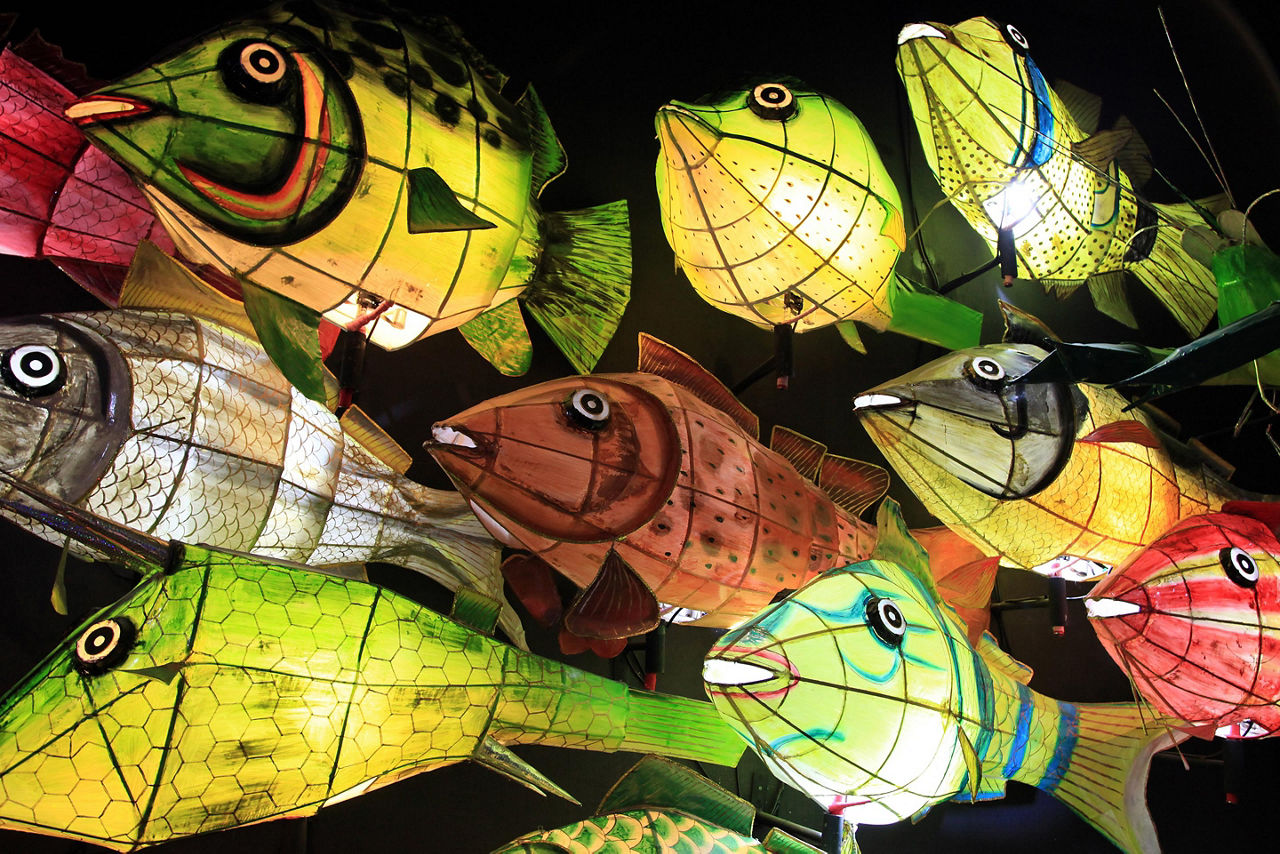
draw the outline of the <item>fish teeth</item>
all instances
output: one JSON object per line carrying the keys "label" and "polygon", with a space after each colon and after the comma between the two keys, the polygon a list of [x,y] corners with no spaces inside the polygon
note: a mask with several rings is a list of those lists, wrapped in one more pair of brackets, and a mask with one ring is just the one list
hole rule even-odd
{"label": "fish teeth", "polygon": [[475,449],[477,445],[466,433],[446,425],[434,425],[432,429],[432,435],[435,442],[439,444]]}
{"label": "fish teeth", "polygon": [[899,32],[898,37],[897,44],[901,45],[910,40],[923,37],[934,38],[946,38],[945,34],[935,27],[926,23],[912,23],[904,26]]}
{"label": "fish teeth", "polygon": [[1093,619],[1101,619],[1109,617],[1124,616],[1138,613],[1142,610],[1140,606],[1134,603],[1121,600],[1107,598],[1085,599],[1087,617]]}
{"label": "fish teeth", "polygon": [[870,393],[860,395],[854,398],[853,405],[854,410],[882,408],[886,408],[903,404],[905,400],[894,395],[879,393]]}

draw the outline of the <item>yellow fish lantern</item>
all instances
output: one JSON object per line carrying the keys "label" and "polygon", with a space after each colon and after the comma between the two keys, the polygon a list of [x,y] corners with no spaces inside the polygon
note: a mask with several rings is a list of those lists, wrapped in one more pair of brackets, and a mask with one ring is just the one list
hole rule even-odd
{"label": "yellow fish lantern", "polygon": [[678,262],[699,295],[711,305],[765,328],[791,323],[800,332],[838,323],[846,338],[861,350],[852,320],[880,331],[890,329],[955,348],[975,344],[981,316],[956,303],[913,290],[895,275],[894,266],[906,242],[900,197],[862,123],[845,106],[825,95],[782,82],[766,82],[709,104],[673,101],[660,109],[655,119],[661,148],[655,172],[664,231]]}
{"label": "yellow fish lantern", "polygon": [[1028,40],[1016,27],[974,17],[953,26],[934,23],[909,24],[900,31],[897,61],[926,158],[944,193],[1000,257],[1006,274],[1035,278],[1062,295],[1087,282],[1098,309],[1122,322],[1136,326],[1123,292],[1123,270],[1131,271],[1191,334],[1197,334],[1214,314],[1218,290],[1211,272],[1180,248],[1181,233],[1202,220],[1189,205],[1154,205],[1138,199],[1132,188],[1152,173],[1145,146],[1125,120],[1107,131],[1097,131],[1098,98],[1061,83],[1056,93],[1030,56]]}

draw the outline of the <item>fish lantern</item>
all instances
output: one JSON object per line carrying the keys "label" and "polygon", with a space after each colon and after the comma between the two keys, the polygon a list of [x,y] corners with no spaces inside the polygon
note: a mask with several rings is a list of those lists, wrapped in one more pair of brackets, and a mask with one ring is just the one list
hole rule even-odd
{"label": "fish lantern", "polygon": [[1220,511],[1183,520],[1101,580],[1085,600],[1090,622],[1106,650],[1128,676],[1139,695],[1159,713],[1183,719],[1200,730],[1233,736],[1270,735],[1280,728],[1280,596],[1280,544],[1273,529],[1280,519],[1274,504],[1230,502]]}
{"label": "fish lantern", "polygon": [[[614,854],[662,852],[702,852],[709,854],[821,854],[818,850],[773,827],[761,842],[751,836],[756,809],[683,765],[648,755],[627,772],[603,799],[594,816],[559,828],[532,832],[491,853],[496,854],[592,854],[604,851]],[[841,849],[844,854],[855,854],[856,850]]]}
{"label": "fish lantern", "polygon": [[[426,488],[403,476],[411,458],[374,422],[355,406],[339,418],[295,389],[265,355],[239,303],[213,291],[153,246],[139,249],[118,310],[29,317],[0,323],[0,472],[72,504],[98,519],[158,537],[187,540],[361,574],[366,561],[386,561],[417,571],[452,590],[467,587],[501,600],[500,550],[456,492]],[[525,643],[516,612],[506,607],[501,626],[516,643]],[[66,537],[36,525],[35,532],[61,545]]]}
{"label": "fish lantern", "polygon": [[1063,380],[1029,381],[1022,379],[1046,360],[1046,351],[1032,344],[1001,344],[954,352],[857,396],[853,404],[862,424],[897,474],[935,517],[987,554],[999,556],[1003,565],[1037,569],[1064,556],[1075,559],[1053,564],[1075,581],[1097,576],[1186,517],[1219,508],[1226,501],[1250,496],[1226,483],[1206,465],[1196,464],[1190,448],[1175,461],[1145,413],[1125,410],[1129,402],[1114,389]]}
{"label": "fish lantern", "polygon": [[989,633],[970,645],[955,614],[936,597],[923,549],[908,536],[895,504],[886,501],[880,509],[880,540],[872,559],[829,571],[720,638],[708,653],[703,674],[708,693],[727,721],[775,775],[852,824],[887,824],[913,817],[946,800],[979,801],[1003,797],[1009,779],[1035,786],[1059,799],[1125,852],[1156,851],[1158,839],[1144,800],[1150,755],[1187,735],[1167,732],[1136,704],[1079,704],[1057,701],[1028,688],[1030,670],[999,649]]}
{"label": "fish lantern", "polygon": [[909,24],[899,33],[897,63],[927,161],[947,198],[1000,257],[1007,278],[1017,275],[1041,281],[1048,289],[1065,296],[1086,282],[1099,310],[1130,326],[1137,326],[1123,291],[1123,271],[1131,271],[1162,303],[1190,335],[1199,333],[1215,312],[1217,289],[1211,272],[1181,247],[1181,234],[1203,221],[1192,204],[1158,205],[1139,200],[1132,189],[1152,173],[1145,146],[1127,120],[1104,132],[1097,129],[1100,104],[1096,97],[1064,84],[1054,91],[1030,55],[1028,38],[1014,26],[979,17],[950,26],[932,22]]}
{"label": "fish lantern", "polygon": [[906,242],[902,205],[896,189],[861,121],[839,102],[790,82],[765,82],[712,103],[672,101],[655,118],[661,147],[655,175],[664,231],[678,263],[699,295],[713,306],[766,329],[786,324],[801,332],[836,324],[852,346],[862,349],[855,321],[878,331],[889,329],[956,349],[977,344],[982,317],[965,306],[911,287],[893,271]]}
{"label": "fish lantern", "polygon": [[[508,745],[528,743],[601,751],[634,750],[733,766],[743,747],[706,702],[633,690],[617,682],[515,649],[490,638],[497,604],[468,590],[459,595],[449,619],[384,588],[291,564],[143,537],[95,523],[92,536],[117,542],[145,575],[138,587],[85,622],[0,700],[0,827],[80,840],[120,851],[276,818],[299,817],[413,775],[472,760],[541,792],[569,795],[510,751]],[[50,510],[23,504],[23,510],[68,530],[84,523],[74,509],[53,502]]]}
{"label": "fish lantern", "polygon": [[611,336],[629,296],[630,242],[625,202],[573,213],[544,213],[536,202],[542,188],[565,169],[564,153],[532,88],[512,103],[500,91],[508,79],[480,56],[447,20],[415,21],[354,15],[313,2],[285,2],[249,19],[229,23],[133,75],[80,99],[66,111],[90,139],[133,174],[183,255],[238,277],[251,303],[269,291],[306,306],[313,325],[318,311],[343,326],[385,300],[396,305],[369,329],[372,342],[392,349],[455,327],[498,369],[515,375],[527,371],[532,347],[515,297],[522,301],[579,371],[591,369]]}

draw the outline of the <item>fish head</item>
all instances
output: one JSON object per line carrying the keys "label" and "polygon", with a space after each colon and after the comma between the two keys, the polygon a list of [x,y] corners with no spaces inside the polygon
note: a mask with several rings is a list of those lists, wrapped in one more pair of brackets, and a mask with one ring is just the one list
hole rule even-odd
{"label": "fish head", "polygon": [[0,700],[0,827],[84,839],[122,849],[132,847],[156,787],[157,769],[162,767],[180,682],[156,676],[184,655],[198,598],[192,592],[158,574],[149,577],[117,603],[89,618]]}
{"label": "fish head", "polygon": [[1025,499],[1049,485],[1070,460],[1079,420],[1088,404],[1072,383],[1062,382],[1023,382],[1019,380],[1048,355],[1035,345],[1004,345],[980,346],[954,352],[855,397],[854,408],[874,442],[898,470],[915,470],[936,486],[954,478],[996,499]]}
{"label": "fish head", "polygon": [[[1043,165],[1053,152],[1055,118],[1048,84],[1030,56],[1028,39],[1016,26],[977,16],[952,26],[934,22],[909,24],[899,32],[897,63],[930,165],[937,171],[942,140],[953,140],[949,157],[959,161],[949,166],[959,169],[963,184],[1006,183],[1017,170]],[[990,188],[975,187],[980,196],[990,196]]]}
{"label": "fish head", "polygon": [[31,484],[60,499],[77,501],[96,484],[131,430],[132,381],[130,371],[118,348],[91,328],[69,317],[41,316],[0,321],[0,473]]}
{"label": "fish head", "polygon": [[1239,723],[1245,719],[1270,731],[1280,727],[1280,711],[1273,702],[1280,693],[1280,620],[1272,603],[1280,600],[1280,543],[1267,523],[1242,515],[1224,512],[1203,514],[1183,520],[1124,562],[1098,583],[1086,599],[1087,616],[1104,648],[1128,675],[1138,692],[1161,712],[1199,725]]}
{"label": "fish head", "polygon": [[[655,120],[660,146],[656,175],[664,232],[695,288],[711,304],[765,327],[798,321],[813,327],[843,319],[830,311],[831,298],[848,290],[851,277],[870,299],[884,300],[880,289],[905,245],[901,200],[863,124],[844,105],[791,80],[771,80],[732,92],[709,95],[694,103],[674,101],[659,109]],[[824,257],[843,274],[836,279],[814,274],[813,258]],[[830,220],[840,223],[834,232],[823,224]]]}
{"label": "fish head", "polygon": [[893,562],[875,559],[827,572],[720,638],[707,655],[703,675],[706,690],[728,724],[754,749],[777,776],[855,823],[890,823],[909,816],[956,791],[965,769],[958,745],[962,690],[954,652],[967,644],[955,619],[945,616],[934,599],[912,575]]}
{"label": "fish head", "polygon": [[317,29],[289,19],[242,22],[210,33],[187,47],[71,104],[66,113],[92,141],[128,169],[143,186],[166,197],[210,227],[255,246],[292,244],[326,226],[350,199],[365,162],[365,140],[359,112],[351,90]]}
{"label": "fish head", "polygon": [[681,443],[668,407],[652,393],[622,378],[588,375],[544,383],[487,401],[436,425],[426,447],[470,503],[483,523],[500,541],[518,547],[521,529],[552,540],[574,542],[606,542],[645,525],[669,500],[682,466]]}

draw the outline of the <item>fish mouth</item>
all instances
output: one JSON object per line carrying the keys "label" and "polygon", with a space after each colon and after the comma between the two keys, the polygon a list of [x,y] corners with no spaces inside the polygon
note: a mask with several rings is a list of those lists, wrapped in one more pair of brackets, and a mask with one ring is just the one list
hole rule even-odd
{"label": "fish mouth", "polygon": [[475,437],[462,428],[447,424],[435,424],[432,428],[432,438],[423,443],[423,447],[428,451],[443,450],[459,453],[473,452],[478,454],[482,452],[481,442],[477,442]]}
{"label": "fish mouth", "polygon": [[[782,654],[773,650],[733,645],[716,651],[704,661],[703,679],[709,691],[729,695],[740,695],[749,694],[758,699],[768,699],[783,696],[799,681],[800,675],[795,666]],[[781,680],[782,684],[772,688],[767,687]],[[754,686],[760,686],[761,690],[756,690]]]}
{"label": "fish mouth", "polygon": [[1085,599],[1087,617],[1091,619],[1101,619],[1134,615],[1142,612],[1142,606],[1134,602],[1118,599],[1100,597]]}
{"label": "fish mouth", "polygon": [[712,157],[720,139],[718,132],[705,118],[689,108],[676,101],[659,108],[655,122],[662,149],[671,168],[683,170],[696,170]]}
{"label": "fish mouth", "polygon": [[134,99],[118,96],[91,95],[80,99],[67,107],[64,112],[65,116],[79,127],[122,119],[139,117],[153,111],[153,105]]}
{"label": "fish mouth", "polygon": [[856,396],[853,400],[853,411],[860,414],[867,411],[903,408],[913,405],[914,401],[892,394],[881,392],[870,392]]}
{"label": "fish mouth", "polygon": [[919,38],[935,38],[946,39],[947,35],[936,27],[930,24],[921,22],[908,24],[901,29],[897,38],[897,44],[900,46],[911,40]]}

